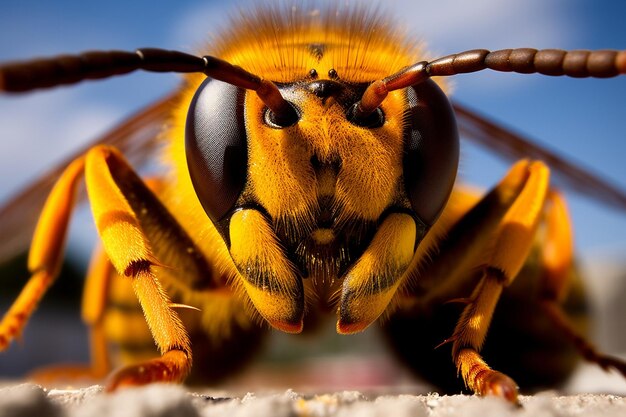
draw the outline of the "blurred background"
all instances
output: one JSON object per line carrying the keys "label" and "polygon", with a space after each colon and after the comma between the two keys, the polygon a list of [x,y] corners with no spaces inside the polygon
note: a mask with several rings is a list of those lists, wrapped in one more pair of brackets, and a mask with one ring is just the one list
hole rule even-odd
{"label": "blurred background", "polygon": [[[457,77],[453,80],[454,99],[500,122],[626,189],[626,142],[624,124],[626,117],[626,79],[583,80],[530,75],[503,74],[486,71]],[[105,7],[77,1],[4,0],[0,6],[0,62],[96,49],[132,50],[139,47],[159,47],[194,52],[227,25],[228,16],[250,6],[254,1],[225,2],[180,0],[165,7],[146,1],[108,1]],[[496,0],[454,1],[387,0],[378,6],[418,41],[425,41],[434,56],[476,48],[494,49],[520,47],[578,49],[626,49],[626,1],[549,0],[501,1]],[[137,73],[123,77],[17,96],[0,96],[0,206],[10,200],[11,196],[127,116],[175,88],[180,80],[176,75]],[[8,352],[0,354],[0,377],[14,377],[48,362],[87,361],[86,336],[79,323],[79,298],[83,272],[96,235],[88,211],[82,210],[73,224],[68,249],[68,273],[44,302],[60,308],[36,312],[21,341],[13,344]],[[598,318],[595,339],[606,350],[626,353],[623,326],[626,310],[621,301],[625,291],[626,214],[574,194],[568,194],[576,235],[576,246],[584,269],[588,271],[590,293],[594,297]],[[462,142],[461,174],[464,179],[487,188],[505,174],[508,165],[495,155],[468,142]],[[27,277],[22,257],[0,272],[0,312],[4,312]],[[624,381],[604,376],[587,388],[588,373],[573,382],[580,389],[606,386],[626,392]],[[346,341],[338,345],[370,345]],[[340,1],[340,5],[359,3]],[[321,7],[330,2],[318,1]]]}

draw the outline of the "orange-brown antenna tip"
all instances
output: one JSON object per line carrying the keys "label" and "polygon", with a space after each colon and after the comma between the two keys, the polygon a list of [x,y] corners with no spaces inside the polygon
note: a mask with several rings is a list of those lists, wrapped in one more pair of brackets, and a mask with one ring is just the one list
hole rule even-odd
{"label": "orange-brown antenna tip", "polygon": [[262,80],[261,84],[256,92],[259,97],[272,112],[274,121],[279,125],[285,127],[294,124],[298,119],[298,114],[292,105],[283,98],[277,86],[272,82],[268,80]]}
{"label": "orange-brown antenna tip", "polygon": [[626,50],[622,51],[619,51],[616,58],[616,66],[620,74],[626,74]]}
{"label": "orange-brown antenna tip", "polygon": [[384,80],[378,80],[368,86],[356,108],[355,117],[363,117],[373,112],[384,100],[388,94],[388,90]]}
{"label": "orange-brown antenna tip", "polygon": [[422,61],[401,70],[381,80],[376,81],[369,85],[365,91],[360,101],[355,105],[351,117],[356,120],[363,119],[375,111],[382,103],[387,96],[389,92],[418,84],[429,78],[428,65],[427,61]]}

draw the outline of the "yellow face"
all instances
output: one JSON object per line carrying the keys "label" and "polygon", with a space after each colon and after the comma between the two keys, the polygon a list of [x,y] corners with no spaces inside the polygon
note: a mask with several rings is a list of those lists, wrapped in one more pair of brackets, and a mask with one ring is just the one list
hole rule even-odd
{"label": "yellow face", "polygon": [[[340,252],[351,239],[365,240],[370,225],[377,222],[383,211],[402,196],[400,179],[402,174],[403,144],[403,118],[402,93],[394,94],[383,106],[385,125],[372,129],[353,125],[346,120],[346,108],[358,99],[347,91],[350,99],[342,104],[340,94],[319,98],[310,90],[319,85],[318,81],[312,80],[295,86],[283,95],[299,109],[300,119],[295,125],[281,129],[268,126],[264,121],[266,111],[262,103],[251,93],[246,96],[246,121],[248,136],[248,182],[244,190],[244,196],[249,196],[264,207],[276,226],[276,231],[285,246],[299,248],[306,256],[308,266],[313,254],[300,245],[336,245],[335,250]],[[338,83],[339,88],[349,89]]]}
{"label": "yellow face", "polygon": [[[218,81],[192,77],[183,102],[192,103],[185,122],[179,121],[178,126],[186,125],[186,161],[176,157],[181,179],[190,171],[192,184],[202,204],[224,240],[236,270],[235,276],[260,314],[275,327],[292,332],[301,330],[305,300],[317,299],[324,308],[335,308],[338,301],[339,331],[352,332],[368,326],[386,307],[399,285],[417,245],[436,216],[424,219],[415,206],[423,193],[407,190],[407,183],[415,183],[414,174],[405,175],[405,167],[424,146],[424,133],[417,131],[421,116],[414,116],[430,99],[418,97],[417,90],[391,92],[367,123],[351,121],[350,112],[371,82],[385,77],[418,60],[418,53],[379,18],[362,13],[349,13],[347,17],[295,14],[287,16],[267,12],[250,21],[242,18],[224,38],[230,39],[213,54],[277,84],[284,98],[297,110],[298,121],[281,127],[257,95]],[[443,166],[443,200],[448,197],[456,170],[458,143]],[[457,141],[455,129],[440,142]],[[376,311],[364,315],[364,305],[374,303]],[[433,82],[424,87],[436,91],[448,102]],[[441,209],[446,201],[437,201],[437,214]],[[392,255],[380,252],[388,248]]]}

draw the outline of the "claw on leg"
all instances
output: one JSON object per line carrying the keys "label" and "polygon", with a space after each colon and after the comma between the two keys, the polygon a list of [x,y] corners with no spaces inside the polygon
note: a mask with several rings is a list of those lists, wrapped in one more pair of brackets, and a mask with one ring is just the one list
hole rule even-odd
{"label": "claw on leg", "polygon": [[122,387],[143,385],[155,382],[164,382],[181,383],[185,378],[189,372],[191,363],[190,359],[186,353],[180,350],[172,350],[165,353],[162,357],[145,362],[125,367],[113,373],[107,382],[105,391],[110,392]]}
{"label": "claw on leg", "polygon": [[480,395],[493,395],[501,397],[514,404],[518,404],[518,388],[516,383],[508,376],[500,372],[492,370],[475,350],[467,348],[460,351],[457,358],[457,367],[469,389]]}

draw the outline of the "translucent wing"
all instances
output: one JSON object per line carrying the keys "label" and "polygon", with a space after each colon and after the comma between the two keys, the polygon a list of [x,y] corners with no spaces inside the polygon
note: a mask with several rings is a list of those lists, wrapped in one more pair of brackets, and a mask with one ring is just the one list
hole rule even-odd
{"label": "translucent wing", "polygon": [[[7,260],[24,251],[29,245],[37,220],[47,196],[56,180],[69,162],[85,152],[91,147],[98,143],[111,145],[119,148],[135,167],[140,167],[144,165],[154,156],[155,150],[159,145],[159,134],[167,121],[172,104],[176,98],[176,94],[171,94],[165,97],[134,114],[92,143],[81,149],[20,192],[0,208],[0,230],[2,234],[0,241],[0,262]],[[86,197],[85,192],[81,191],[79,195],[79,201]]]}
{"label": "translucent wing", "polygon": [[626,210],[626,192],[578,164],[567,160],[551,151],[514,132],[495,123],[457,103],[453,103],[457,118],[461,137],[471,140],[495,152],[511,162],[521,158],[540,159],[548,164],[559,186],[573,191],[596,200],[611,207],[621,210]]}

